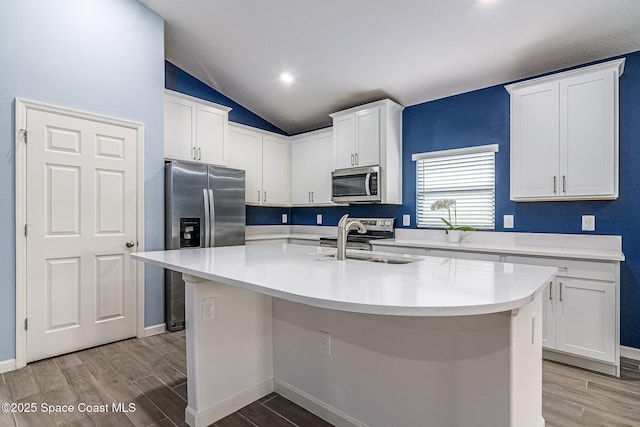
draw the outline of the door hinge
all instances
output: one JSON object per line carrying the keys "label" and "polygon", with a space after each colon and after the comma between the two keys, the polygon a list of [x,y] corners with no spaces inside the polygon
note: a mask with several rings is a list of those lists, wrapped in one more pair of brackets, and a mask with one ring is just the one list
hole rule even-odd
{"label": "door hinge", "polygon": [[25,318],[24,323],[24,329],[27,330],[28,330],[28,318]]}
{"label": "door hinge", "polygon": [[22,129],[20,129],[20,133],[22,133],[24,137],[24,142],[27,143],[28,141],[28,130],[24,128]]}
{"label": "door hinge", "polygon": [[24,234],[26,238],[28,235],[28,224],[25,224],[24,229]]}

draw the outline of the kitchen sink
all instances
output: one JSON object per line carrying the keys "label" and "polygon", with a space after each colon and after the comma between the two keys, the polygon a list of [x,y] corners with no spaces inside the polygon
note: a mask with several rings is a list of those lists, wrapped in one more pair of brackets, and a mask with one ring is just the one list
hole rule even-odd
{"label": "kitchen sink", "polygon": [[[386,264],[407,264],[423,260],[425,258],[413,256],[396,256],[388,254],[365,252],[347,252],[346,259],[356,260],[370,262]],[[331,253],[312,254],[314,255],[319,255],[327,259],[336,259],[336,254]]]}

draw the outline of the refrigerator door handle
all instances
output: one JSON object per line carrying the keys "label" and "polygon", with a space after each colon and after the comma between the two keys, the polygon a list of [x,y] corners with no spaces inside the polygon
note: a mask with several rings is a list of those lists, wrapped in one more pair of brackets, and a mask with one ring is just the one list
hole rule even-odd
{"label": "refrigerator door handle", "polygon": [[210,208],[209,210],[210,218],[210,225],[209,229],[210,235],[210,247],[215,247],[215,213],[214,194],[212,189],[209,189],[208,192]]}
{"label": "refrigerator door handle", "polygon": [[210,202],[207,188],[203,188],[204,212],[205,226],[204,232],[204,236],[205,240],[204,243],[204,247],[210,247]]}

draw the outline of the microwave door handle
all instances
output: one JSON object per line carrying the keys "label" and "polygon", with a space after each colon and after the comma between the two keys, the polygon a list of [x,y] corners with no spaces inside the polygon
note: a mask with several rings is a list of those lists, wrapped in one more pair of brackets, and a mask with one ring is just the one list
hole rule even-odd
{"label": "microwave door handle", "polygon": [[205,187],[203,190],[204,212],[205,227],[204,228],[204,247],[209,247],[210,243],[210,207],[208,191]]}
{"label": "microwave door handle", "polygon": [[365,183],[365,191],[367,196],[369,196],[371,195],[370,186],[371,174],[370,172],[366,174]]}
{"label": "microwave door handle", "polygon": [[214,194],[212,189],[209,189],[208,192],[209,196],[210,210],[210,228],[209,226],[210,234],[210,247],[215,247],[215,234],[216,228],[215,217],[215,213]]}

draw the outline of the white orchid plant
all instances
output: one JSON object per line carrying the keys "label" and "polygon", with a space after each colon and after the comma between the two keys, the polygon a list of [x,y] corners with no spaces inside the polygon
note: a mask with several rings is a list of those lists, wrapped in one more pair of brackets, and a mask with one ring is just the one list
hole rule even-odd
{"label": "white orchid plant", "polygon": [[[466,226],[457,227],[457,222],[456,199],[437,199],[431,206],[431,210],[440,210],[447,209],[448,213],[448,220],[444,218],[439,218],[444,222],[446,226],[446,233],[448,234],[449,230],[466,231],[472,231],[476,230],[472,227]],[[452,221],[451,213],[451,209],[453,209],[454,216]]]}

